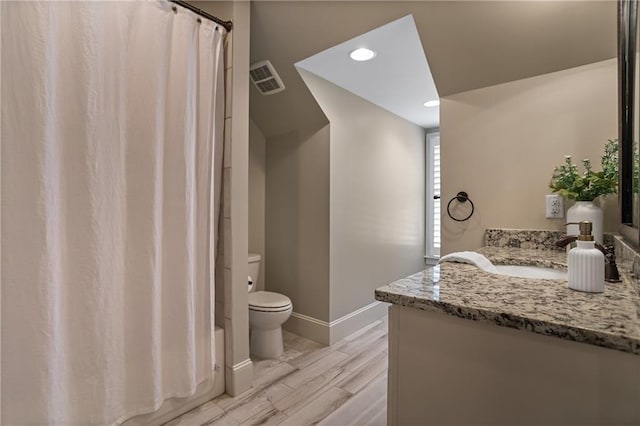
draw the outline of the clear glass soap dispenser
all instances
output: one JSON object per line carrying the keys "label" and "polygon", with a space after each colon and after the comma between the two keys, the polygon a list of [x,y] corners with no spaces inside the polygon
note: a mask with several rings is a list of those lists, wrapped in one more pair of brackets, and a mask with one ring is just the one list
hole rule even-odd
{"label": "clear glass soap dispenser", "polygon": [[578,224],[580,233],[577,239],[577,246],[570,250],[568,257],[568,285],[570,289],[586,292],[596,293],[600,293],[604,292],[605,284],[605,260],[604,255],[600,250],[595,247],[595,242],[592,233],[592,223],[589,221],[582,221]]}

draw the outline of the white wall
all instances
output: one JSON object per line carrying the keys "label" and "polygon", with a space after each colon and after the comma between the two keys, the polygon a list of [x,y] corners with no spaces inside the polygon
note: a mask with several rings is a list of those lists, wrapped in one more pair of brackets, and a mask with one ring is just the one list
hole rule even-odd
{"label": "white wall", "polygon": [[[548,186],[554,167],[563,163],[565,154],[569,154],[580,164],[581,159],[590,158],[598,171],[605,142],[617,137],[617,76],[616,59],[449,96],[441,98],[440,115],[441,119],[442,239],[442,254],[481,247],[485,229],[493,227],[529,229],[562,229],[566,219],[545,219],[545,194],[552,193]],[[459,191],[466,191],[475,204],[475,213],[469,221],[460,223],[452,220],[446,215],[446,203]],[[616,231],[618,220],[616,196],[605,199],[605,231]]]}
{"label": "white wall", "polygon": [[298,69],[330,122],[330,321],[334,321],[374,302],[374,289],[424,268],[425,176],[424,154],[425,150],[425,130],[308,72]]}
{"label": "white wall", "polygon": [[266,144],[266,140],[261,131],[252,120],[250,120],[249,135],[249,240],[248,244],[249,252],[261,254],[262,258],[261,269],[257,284],[257,290],[264,290],[265,273],[266,267],[265,244],[265,206]]}

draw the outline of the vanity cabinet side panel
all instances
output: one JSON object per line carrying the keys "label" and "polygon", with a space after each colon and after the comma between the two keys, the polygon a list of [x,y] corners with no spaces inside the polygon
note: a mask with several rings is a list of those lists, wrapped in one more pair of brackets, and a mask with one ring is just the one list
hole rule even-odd
{"label": "vanity cabinet side panel", "polygon": [[617,351],[450,316],[441,313],[429,312],[394,305],[390,312],[389,424],[407,425],[418,424],[640,424],[640,357]]}
{"label": "vanity cabinet side panel", "polygon": [[392,363],[391,360],[398,360],[399,332],[399,314],[400,307],[394,305],[389,306],[388,333],[388,353],[389,358],[387,392],[387,426],[398,426],[397,411],[398,402],[396,398],[398,394],[398,367],[399,363]]}

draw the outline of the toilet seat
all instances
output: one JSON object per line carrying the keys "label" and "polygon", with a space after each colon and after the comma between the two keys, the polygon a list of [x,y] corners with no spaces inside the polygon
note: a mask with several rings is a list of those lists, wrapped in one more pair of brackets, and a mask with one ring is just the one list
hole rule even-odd
{"label": "toilet seat", "polygon": [[286,296],[278,293],[263,291],[249,293],[249,309],[253,311],[264,312],[281,312],[286,311],[292,308],[291,300]]}

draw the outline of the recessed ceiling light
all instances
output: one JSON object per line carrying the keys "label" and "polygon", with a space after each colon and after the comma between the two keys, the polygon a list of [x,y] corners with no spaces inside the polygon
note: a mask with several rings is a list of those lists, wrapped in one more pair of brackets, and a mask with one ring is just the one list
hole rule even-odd
{"label": "recessed ceiling light", "polygon": [[376,52],[370,49],[364,48],[360,48],[353,50],[350,54],[351,59],[352,59],[356,61],[366,61],[371,59],[375,57],[376,56]]}
{"label": "recessed ceiling light", "polygon": [[440,101],[438,100],[431,100],[424,103],[425,108],[426,107],[435,107],[440,105]]}

